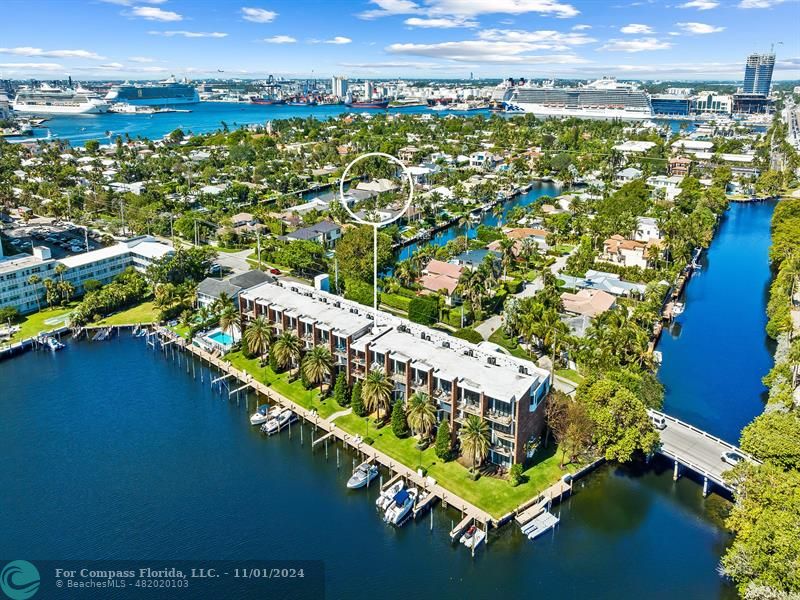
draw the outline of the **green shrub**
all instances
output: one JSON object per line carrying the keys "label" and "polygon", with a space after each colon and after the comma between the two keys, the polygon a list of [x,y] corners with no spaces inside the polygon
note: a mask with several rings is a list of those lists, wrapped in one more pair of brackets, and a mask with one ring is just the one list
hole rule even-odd
{"label": "green shrub", "polygon": [[[374,289],[372,284],[361,281],[357,279],[345,279],[345,291],[344,298],[369,306],[373,306],[373,297]],[[378,302],[380,303],[381,299],[379,294]]]}
{"label": "green shrub", "polygon": [[498,228],[485,226],[486,225],[480,225],[477,230],[477,239],[481,241],[484,245],[502,238],[504,237],[503,233]]}
{"label": "green shrub", "polygon": [[509,294],[516,294],[520,292],[522,288],[522,281],[518,279],[513,279],[505,282],[505,288]]}
{"label": "green shrub", "polygon": [[409,316],[409,320],[425,325],[432,325],[438,321],[438,314],[439,308],[437,299],[432,297],[421,296],[415,298],[410,302],[408,310]]}
{"label": "green shrub", "polygon": [[407,436],[409,432],[409,428],[407,422],[404,404],[403,400],[397,400],[393,406],[391,418],[392,430],[396,437],[403,438]]}
{"label": "green shrub", "polygon": [[470,328],[464,328],[456,331],[452,334],[455,337],[477,344],[483,341],[483,338],[481,334],[475,330]]}
{"label": "green shrub", "polygon": [[440,424],[437,432],[435,444],[435,450],[437,457],[441,460],[449,460],[451,457],[451,452],[452,448],[451,443],[451,434],[449,424],[447,420],[443,420]]}
{"label": "green shrub", "polygon": [[345,373],[343,372],[338,375],[334,386],[333,397],[336,402],[341,406],[347,406],[350,404]]}
{"label": "green shrub", "polygon": [[360,417],[365,417],[366,411],[361,398],[361,382],[356,382],[352,388],[350,404],[354,414]]}
{"label": "green shrub", "polygon": [[511,466],[509,473],[509,482],[514,488],[524,482],[525,478],[523,474],[523,467],[521,463],[516,463]]}

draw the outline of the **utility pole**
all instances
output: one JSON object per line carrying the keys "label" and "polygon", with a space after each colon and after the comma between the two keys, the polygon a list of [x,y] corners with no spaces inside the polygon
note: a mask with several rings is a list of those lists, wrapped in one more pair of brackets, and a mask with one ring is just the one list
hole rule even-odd
{"label": "utility pole", "polygon": [[261,254],[260,233],[260,228],[257,224],[256,234],[257,240],[257,250],[258,266],[259,270],[262,270]]}

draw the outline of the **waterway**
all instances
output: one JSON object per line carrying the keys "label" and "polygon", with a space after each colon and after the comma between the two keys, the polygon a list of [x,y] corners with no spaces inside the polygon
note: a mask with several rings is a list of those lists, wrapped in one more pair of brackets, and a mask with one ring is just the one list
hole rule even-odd
{"label": "waterway", "polygon": [[[342,450],[339,470],[334,450],[310,452],[311,429],[306,429],[302,446],[299,430],[266,440],[247,421],[256,399],[238,401],[211,391],[208,374],[187,375],[186,365],[148,348],[142,340],[124,336],[103,343],[73,342],[62,353],[32,352],[0,363],[0,452],[5,458],[0,477],[0,518],[0,556],[29,558],[318,559],[325,562],[327,593],[329,598],[427,597],[553,596],[583,598],[734,598],[734,589],[717,575],[716,566],[729,538],[719,524],[727,502],[713,494],[704,500],[699,486],[688,477],[672,482],[670,465],[657,461],[647,470],[606,466],[578,485],[575,495],[557,508],[563,520],[554,533],[530,543],[513,524],[497,532],[473,560],[463,547],[450,545],[447,534],[457,512],[436,508],[432,528],[427,517],[400,530],[383,525],[374,511],[375,488],[352,492],[344,489],[353,458]],[[769,367],[769,349],[763,333],[771,204],[733,205],[721,225],[701,273],[690,282],[679,336],[663,338],[664,366],[659,374],[668,389],[666,410],[731,439],[761,409],[760,379]]]}
{"label": "waterway", "polygon": [[[264,124],[268,121],[279,119],[312,117],[322,120],[334,118],[346,113],[371,114],[381,114],[385,111],[357,109],[351,109],[343,105],[325,105],[309,107],[278,105],[256,105],[244,103],[203,102],[187,106],[188,113],[179,112],[144,115],[108,113],[95,115],[70,115],[52,116],[39,128],[35,130],[33,138],[11,138],[12,141],[39,140],[47,138],[67,140],[74,145],[82,145],[88,140],[108,141],[120,137],[158,139],[178,128],[197,134],[211,132],[221,128],[223,122],[233,129],[243,125]],[[471,116],[479,114],[485,116],[492,114],[489,110],[467,111],[447,111],[435,112],[421,106],[388,109],[391,113]],[[669,124],[674,133],[682,126],[680,121],[661,121]],[[690,122],[686,122],[689,132],[695,126]]]}

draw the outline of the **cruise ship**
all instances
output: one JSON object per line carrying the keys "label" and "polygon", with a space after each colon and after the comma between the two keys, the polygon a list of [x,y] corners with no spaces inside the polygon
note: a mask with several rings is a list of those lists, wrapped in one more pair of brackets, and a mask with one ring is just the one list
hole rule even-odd
{"label": "cruise ship", "polygon": [[173,76],[165,80],[155,83],[133,84],[129,82],[113,86],[104,99],[109,102],[124,102],[135,105],[145,105],[158,106],[199,103],[200,99],[196,88],[187,81],[179,82]]}
{"label": "cruise ship", "polygon": [[47,84],[43,84],[37,87],[24,87],[19,89],[11,106],[15,112],[42,115],[99,114],[107,112],[109,105],[94,92],[80,88],[76,89],[54,87]]}
{"label": "cruise ship", "polygon": [[651,119],[653,114],[649,97],[646,92],[631,84],[618,82],[613,78],[605,78],[577,87],[555,87],[552,82],[539,85],[524,83],[508,87],[504,95],[504,107],[507,112],[529,113],[541,118],[553,118],[574,117],[583,119],[637,121]]}

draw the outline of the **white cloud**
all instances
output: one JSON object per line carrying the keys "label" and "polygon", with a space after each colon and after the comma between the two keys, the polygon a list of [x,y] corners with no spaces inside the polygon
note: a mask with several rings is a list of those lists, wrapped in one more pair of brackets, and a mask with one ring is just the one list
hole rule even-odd
{"label": "white cloud", "polygon": [[102,60],[106,58],[93,52],[81,49],[59,50],[44,50],[40,48],[28,47],[16,47],[14,48],[0,48],[0,54],[8,54],[21,56],[34,57],[69,58],[80,58],[98,60]]}
{"label": "white cloud", "polygon": [[572,30],[577,31],[581,31],[588,30],[592,29],[592,26],[587,24],[580,24],[572,27]]}
{"label": "white cloud", "polygon": [[783,3],[787,0],[741,0],[738,5],[739,8],[748,9],[754,9],[769,8]]}
{"label": "white cloud", "polygon": [[223,38],[228,36],[228,33],[222,32],[198,32],[182,30],[170,30],[166,31],[149,31],[149,35],[157,35],[167,37],[174,37],[178,36],[188,38]]}
{"label": "white cloud", "polygon": [[570,4],[563,3],[556,0],[425,0],[423,4],[410,0],[370,0],[378,8],[365,11],[357,15],[363,19],[372,19],[385,16],[418,14],[434,17],[450,16],[475,17],[485,14],[508,14],[517,15],[531,13],[567,18],[577,16],[581,12]]}
{"label": "white cloud", "polygon": [[142,19],[166,22],[173,22],[183,20],[183,16],[177,12],[164,10],[156,7],[148,6],[134,6],[128,14],[128,16],[144,18]]}
{"label": "white cloud", "polygon": [[721,32],[726,28],[724,27],[718,27],[707,24],[695,22],[687,22],[683,23],[676,23],[676,26],[686,33],[697,35],[702,35]]}
{"label": "white cloud", "polygon": [[444,29],[453,28],[472,28],[480,26],[478,22],[460,17],[424,18],[413,17],[405,20],[404,24],[411,27],[428,28],[440,28]]}
{"label": "white cloud", "polygon": [[128,58],[129,61],[137,63],[150,63],[155,62],[155,59],[149,57],[141,56],[133,56]]}
{"label": "white cloud", "polygon": [[342,36],[336,36],[332,38],[324,41],[323,43],[327,44],[340,45],[348,44],[352,42],[352,39]]}
{"label": "white cloud", "polygon": [[467,41],[447,42],[429,44],[399,43],[388,46],[385,50],[392,54],[403,54],[445,59],[457,62],[469,62],[507,64],[577,64],[587,62],[584,58],[571,54],[543,55],[531,55],[526,53],[536,49],[536,45],[522,42],[516,42],[480,40],[471,40]]}
{"label": "white cloud", "polygon": [[593,38],[589,37],[582,33],[565,33],[549,30],[527,31],[522,30],[489,29],[478,32],[478,37],[483,40],[498,42],[511,42],[527,44],[527,50],[538,50],[543,49],[562,50],[572,46],[584,45],[597,41]]}
{"label": "white cloud", "polygon": [[167,1],[165,0],[138,0],[134,3],[134,0],[101,0],[101,2],[123,6],[130,6],[136,3],[141,4],[161,4]]}
{"label": "white cloud", "polygon": [[680,8],[688,9],[691,8],[695,8],[698,10],[709,10],[718,7],[720,3],[713,0],[692,0],[678,6]]}
{"label": "white cloud", "polygon": [[278,15],[278,13],[260,8],[246,7],[242,7],[241,11],[243,19],[249,21],[259,23],[271,23]]}
{"label": "white cloud", "polygon": [[650,34],[655,33],[651,26],[643,24],[629,24],[620,28],[620,32],[626,34]]}
{"label": "white cloud", "polygon": [[8,70],[9,72],[14,73],[23,72],[24,70],[35,71],[59,71],[63,70],[63,66],[55,63],[0,63],[0,69]]}
{"label": "white cloud", "polygon": [[611,39],[605,45],[601,47],[602,50],[615,51],[633,53],[647,51],[666,50],[672,47],[672,43],[667,41],[663,41],[656,38],[648,38],[624,39]]}
{"label": "white cloud", "polygon": [[274,44],[287,44],[296,43],[297,40],[293,37],[286,35],[276,35],[269,38],[265,38],[263,41],[267,43]]}

